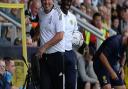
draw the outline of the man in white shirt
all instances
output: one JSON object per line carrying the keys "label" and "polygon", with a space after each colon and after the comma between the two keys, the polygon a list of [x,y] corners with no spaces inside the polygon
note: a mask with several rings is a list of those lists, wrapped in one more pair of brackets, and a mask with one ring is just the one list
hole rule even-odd
{"label": "man in white shirt", "polygon": [[63,74],[64,76],[63,69],[63,54],[65,51],[65,44],[63,39],[64,33],[64,29],[63,18],[61,10],[55,7],[53,3],[53,0],[41,0],[42,6],[41,11],[40,9],[39,14],[40,32],[40,39],[41,45],[37,53],[37,56],[41,58],[40,63],[41,74],[40,89],[63,89]]}
{"label": "man in white shirt", "polygon": [[65,49],[66,49],[64,54],[65,66],[65,89],[77,89],[75,88],[76,86],[76,56],[73,50],[72,49],[72,41],[73,35],[72,37],[73,32],[78,30],[77,24],[76,17],[70,12],[69,11],[70,8],[72,3],[72,0],[61,0],[61,5],[60,7],[63,13],[64,13],[65,27],[65,35],[64,33],[65,37],[64,35],[65,43]]}

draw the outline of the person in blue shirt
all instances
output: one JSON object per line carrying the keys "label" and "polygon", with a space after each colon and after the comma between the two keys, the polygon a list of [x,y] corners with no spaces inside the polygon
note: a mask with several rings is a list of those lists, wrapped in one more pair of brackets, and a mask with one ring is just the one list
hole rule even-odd
{"label": "person in blue shirt", "polygon": [[11,87],[9,83],[4,79],[5,67],[5,62],[1,57],[0,60],[0,89],[11,89]]}
{"label": "person in blue shirt", "polygon": [[12,87],[12,83],[13,75],[15,71],[15,65],[14,60],[10,57],[5,57],[4,60],[5,58],[6,70],[3,76],[4,76],[4,80]]}
{"label": "person in blue shirt", "polygon": [[126,52],[125,52],[128,45],[128,26],[126,26],[125,29],[125,31],[123,35],[116,35],[109,38],[105,40],[95,54],[93,58],[94,63],[93,66],[96,74],[97,74],[99,82],[100,82],[102,89],[112,89],[110,88],[119,89],[126,89],[126,87],[124,83],[124,74],[123,67],[125,63],[126,56]]}

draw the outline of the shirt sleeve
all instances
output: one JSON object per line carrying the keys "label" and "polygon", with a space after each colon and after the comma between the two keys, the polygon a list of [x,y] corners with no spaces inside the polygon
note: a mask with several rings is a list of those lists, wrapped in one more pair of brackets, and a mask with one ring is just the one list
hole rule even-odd
{"label": "shirt sleeve", "polygon": [[75,15],[74,18],[74,30],[77,31],[78,30],[78,26],[77,21]]}
{"label": "shirt sleeve", "polygon": [[88,72],[89,76],[95,80],[93,81],[97,80],[98,82],[98,79],[94,71],[93,66],[93,61],[90,61],[89,63]]}
{"label": "shirt sleeve", "polygon": [[58,12],[57,12],[56,16],[54,22],[55,20],[55,26],[56,32],[64,32],[65,30],[65,25],[64,16],[62,12],[60,11]]}

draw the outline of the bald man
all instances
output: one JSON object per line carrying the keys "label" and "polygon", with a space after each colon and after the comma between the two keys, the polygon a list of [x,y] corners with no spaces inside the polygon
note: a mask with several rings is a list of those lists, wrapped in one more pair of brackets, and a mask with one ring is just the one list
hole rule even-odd
{"label": "bald man", "polygon": [[26,25],[29,26],[30,30],[30,32],[28,28],[27,30],[27,33],[31,35],[31,37],[33,40],[34,42],[37,35],[38,38],[39,32],[39,25],[38,20],[39,22],[38,12],[41,6],[41,4],[39,0],[32,0],[30,3],[30,8],[27,8],[29,9],[25,11],[26,21]]}

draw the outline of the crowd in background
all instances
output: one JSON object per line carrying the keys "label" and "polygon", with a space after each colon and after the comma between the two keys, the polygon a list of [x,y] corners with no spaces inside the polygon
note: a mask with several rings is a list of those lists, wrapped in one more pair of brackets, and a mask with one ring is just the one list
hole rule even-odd
{"label": "crowd in background", "polygon": [[[85,23],[87,22],[96,27],[103,33],[103,36],[105,39],[111,36],[110,28],[118,34],[122,34],[122,33],[124,29],[125,25],[128,25],[128,0],[73,0],[73,6],[75,7],[85,14],[91,17],[93,19],[88,21],[86,18],[84,18],[78,14],[77,14],[74,12],[75,16],[82,19]],[[82,32],[84,39],[84,43],[77,51],[75,50],[78,60],[78,72],[79,70],[78,77],[78,89],[99,89],[100,87],[98,79],[93,70],[93,65],[92,58],[96,51],[102,43],[104,41],[99,40],[95,35],[91,33],[79,26],[79,31]],[[0,0],[1,3],[25,3],[25,7],[26,27],[26,33],[27,37],[26,40],[27,46],[35,47],[39,46],[40,42],[39,35],[39,22],[38,11],[40,8],[40,3],[36,2],[33,3],[32,0]],[[5,26],[1,26],[1,39],[3,39],[5,40],[12,45],[21,45],[22,42],[21,37],[21,29],[15,26],[11,26],[11,28]],[[14,8],[12,9],[1,9],[4,11],[9,13],[19,19],[20,19],[20,13],[19,9]],[[8,21],[0,16],[0,22],[8,22]],[[5,61],[1,60],[0,59],[0,63]],[[3,73],[0,74],[3,76]]]}

